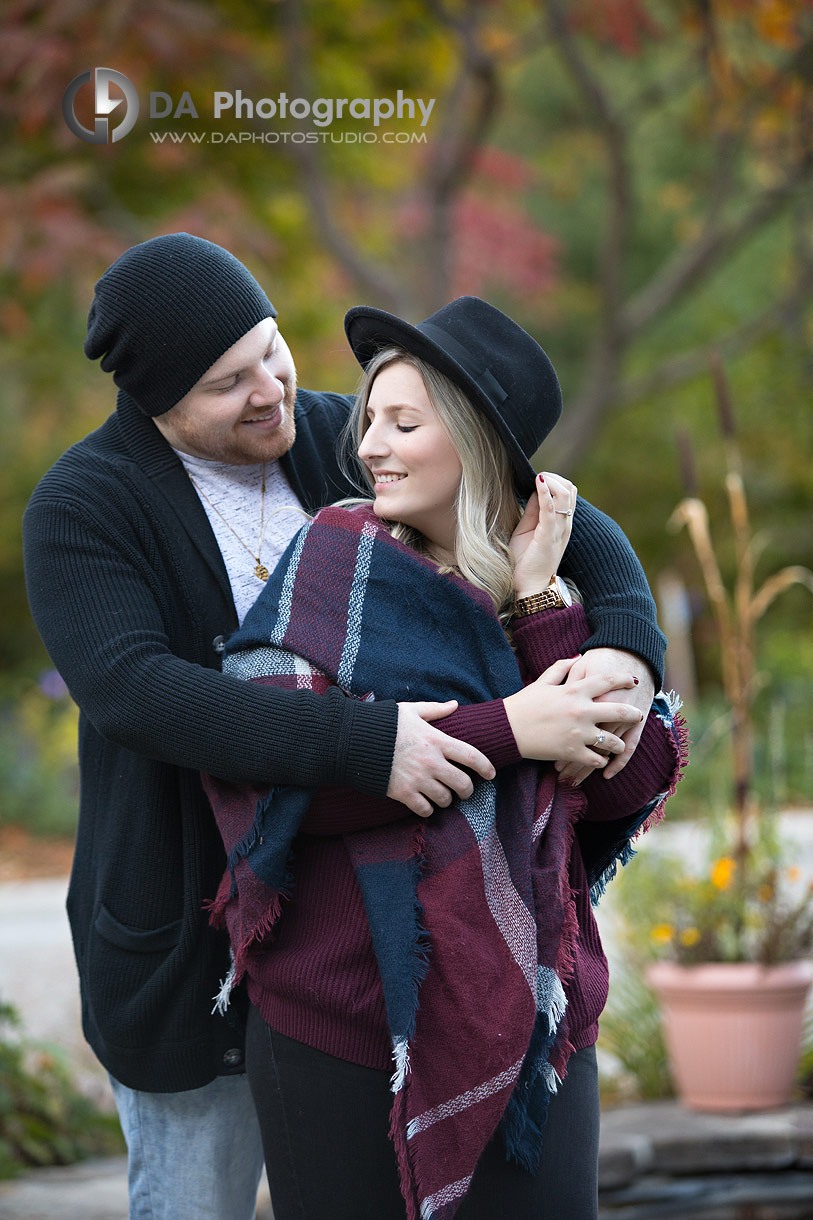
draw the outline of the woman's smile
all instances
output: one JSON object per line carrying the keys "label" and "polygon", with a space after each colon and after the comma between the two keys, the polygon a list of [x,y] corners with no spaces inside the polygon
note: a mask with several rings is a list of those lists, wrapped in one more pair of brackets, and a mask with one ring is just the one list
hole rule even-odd
{"label": "woman's smile", "polygon": [[388,486],[400,482],[408,476],[402,474],[384,473],[376,471],[372,472],[376,487],[381,486]]}

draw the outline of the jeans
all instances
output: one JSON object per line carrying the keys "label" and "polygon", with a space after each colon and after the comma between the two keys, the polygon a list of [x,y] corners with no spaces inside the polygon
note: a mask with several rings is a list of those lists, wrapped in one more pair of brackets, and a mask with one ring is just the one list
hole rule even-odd
{"label": "jeans", "polygon": [[[271,1031],[253,1007],[248,1017],[246,1063],[262,1131],[275,1220],[405,1220],[405,1205],[400,1192],[394,1151],[387,1134],[391,1101],[389,1074],[343,1061]],[[504,1215],[516,1220],[596,1220],[598,1204],[599,1097],[595,1047],[573,1053],[564,1083],[551,1101],[539,1171],[533,1176],[506,1159],[500,1140],[491,1141],[481,1158],[468,1195],[459,1209],[458,1220],[493,1220]]]}
{"label": "jeans", "polygon": [[256,1199],[263,1162],[260,1134],[246,1075],[220,1076],[202,1088],[176,1093],[149,1093],[130,1089],[111,1078],[111,1083],[128,1149],[129,1220],[254,1220]]}

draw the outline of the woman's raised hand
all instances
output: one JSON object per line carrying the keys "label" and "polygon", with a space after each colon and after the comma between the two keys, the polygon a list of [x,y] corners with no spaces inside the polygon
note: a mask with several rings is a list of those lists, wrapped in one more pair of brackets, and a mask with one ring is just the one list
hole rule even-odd
{"label": "woman's raised hand", "polygon": [[546,588],[557,571],[563,554],[569,540],[576,503],[577,489],[569,480],[548,471],[537,476],[535,485],[536,491],[529,499],[524,513],[509,542],[515,563],[514,586],[517,597],[529,596]]}
{"label": "woman's raised hand", "polygon": [[[555,662],[537,680],[502,701],[520,753],[526,759],[564,761],[594,768],[603,768],[611,755],[624,753],[624,742],[605,727],[610,724],[631,726],[643,720],[643,712],[627,703],[596,702],[598,697],[612,691],[634,687],[634,676],[619,671],[587,677],[561,685],[578,657]],[[602,753],[596,752],[595,745],[599,745]]]}

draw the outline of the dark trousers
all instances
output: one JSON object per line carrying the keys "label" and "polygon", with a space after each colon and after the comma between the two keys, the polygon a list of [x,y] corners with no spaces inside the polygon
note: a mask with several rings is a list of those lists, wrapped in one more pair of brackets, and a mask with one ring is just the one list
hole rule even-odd
{"label": "dark trousers", "polygon": [[[348,1063],[271,1031],[253,1007],[248,1022],[246,1067],[260,1123],[275,1220],[405,1220],[405,1206],[399,1187],[395,1155],[387,1133],[392,1099],[388,1073]],[[594,1046],[572,1055],[563,1085],[551,1101],[539,1171],[533,1176],[506,1160],[499,1138],[487,1146],[475,1173],[470,1191],[457,1213],[458,1220],[573,1220],[596,1220],[599,1123],[598,1079]]]}

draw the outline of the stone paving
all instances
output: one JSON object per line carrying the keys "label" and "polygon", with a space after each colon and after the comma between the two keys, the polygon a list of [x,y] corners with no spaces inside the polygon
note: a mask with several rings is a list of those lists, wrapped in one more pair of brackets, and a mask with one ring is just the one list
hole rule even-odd
{"label": "stone paving", "polygon": [[813,1215],[813,1103],[793,1105],[778,1111],[737,1116],[690,1113],[673,1101],[608,1108],[602,1116],[600,1176],[602,1215],[607,1220],[647,1220],[651,1217],[674,1217],[678,1220],[746,1220],[809,1220]]}
{"label": "stone paving", "polygon": [[[813,1217],[813,1103],[796,1105],[771,1113],[740,1116],[714,1116],[689,1113],[672,1101],[609,1108],[603,1115],[600,1160],[601,1220],[654,1220],[659,1217],[690,1220],[807,1220]],[[0,1217],[4,1220],[127,1220],[126,1166],[124,1158],[118,1157],[65,1168],[37,1170],[13,1182],[0,1183]],[[265,1185],[259,1199],[257,1220],[274,1220]]]}

